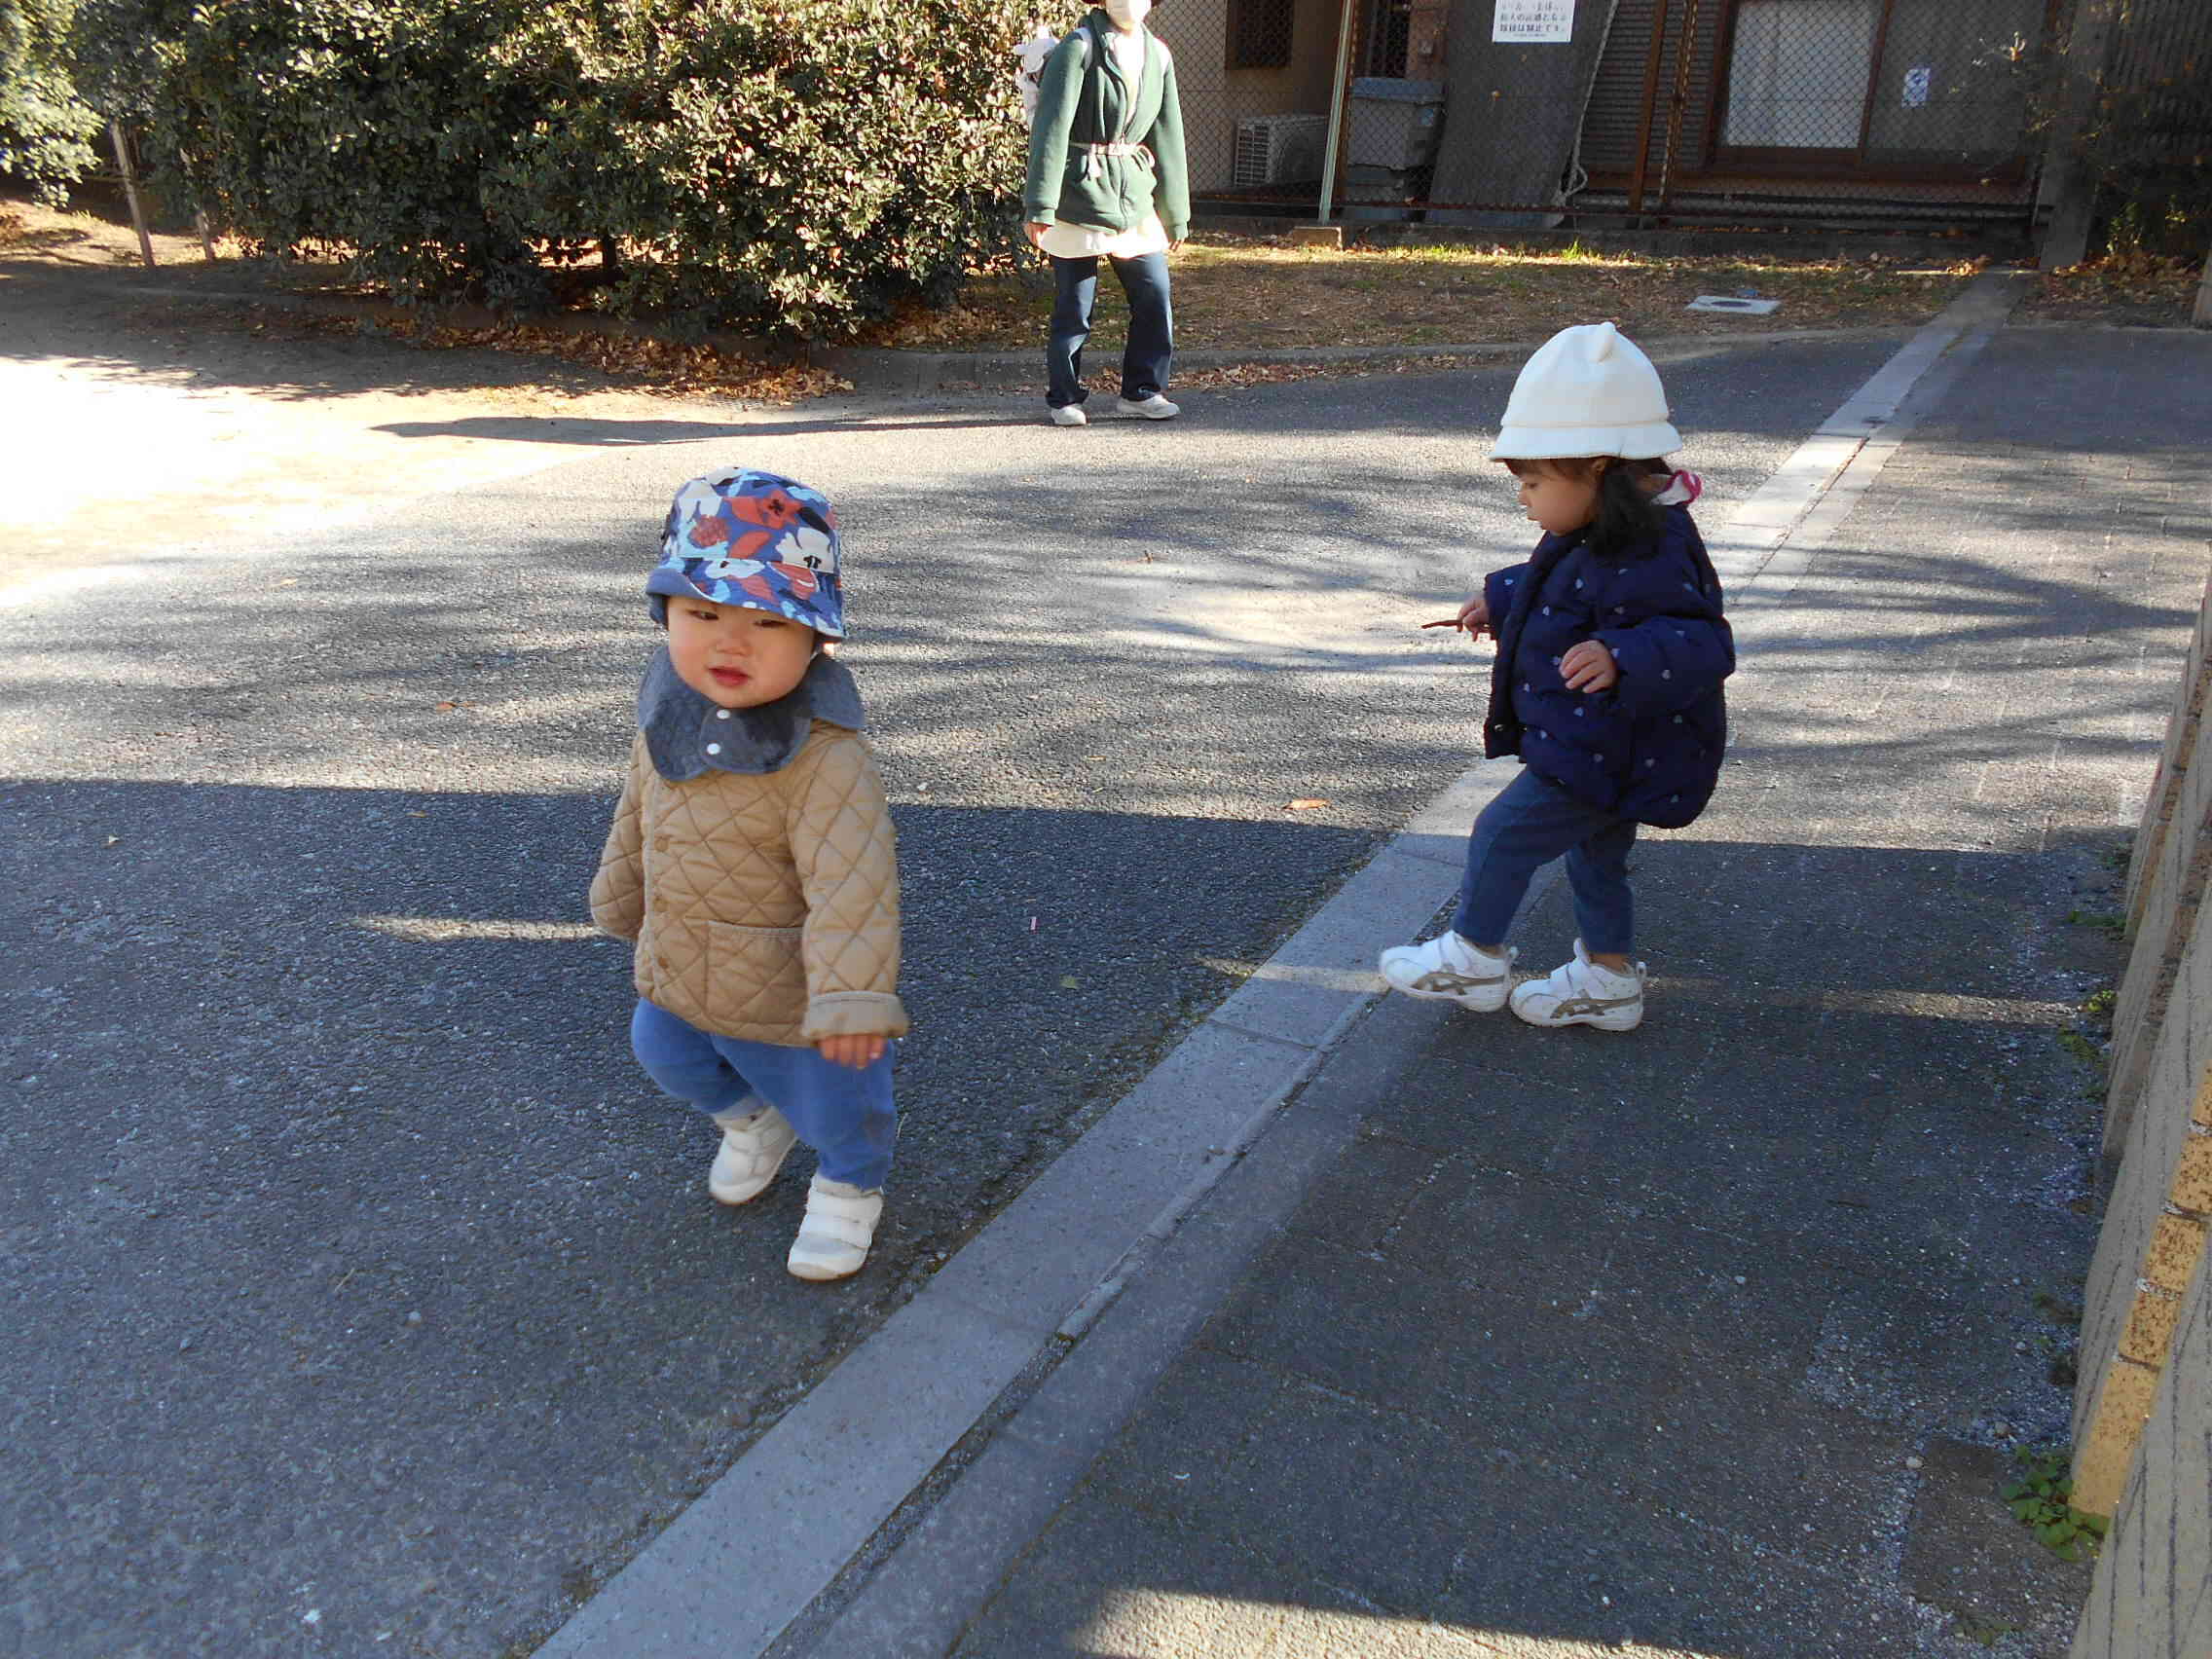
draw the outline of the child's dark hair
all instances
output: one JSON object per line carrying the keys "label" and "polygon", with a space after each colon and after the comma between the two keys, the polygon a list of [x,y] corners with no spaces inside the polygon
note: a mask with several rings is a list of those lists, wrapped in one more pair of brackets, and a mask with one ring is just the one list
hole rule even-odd
{"label": "child's dark hair", "polygon": [[1587,530],[1586,544],[1601,557],[1612,557],[1632,552],[1658,539],[1665,526],[1664,509],[1653,499],[1663,482],[1672,475],[1672,468],[1662,460],[1624,460],[1616,458],[1573,458],[1553,460],[1508,460],[1503,462],[1517,478],[1530,471],[1550,470],[1573,480],[1586,481],[1596,472],[1598,485],[1595,515]]}

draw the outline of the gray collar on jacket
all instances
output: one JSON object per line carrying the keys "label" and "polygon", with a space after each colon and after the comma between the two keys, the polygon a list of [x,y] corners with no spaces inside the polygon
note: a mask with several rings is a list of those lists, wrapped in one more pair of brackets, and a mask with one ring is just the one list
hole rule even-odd
{"label": "gray collar on jacket", "polygon": [[816,655],[797,688],[780,700],[755,708],[724,711],[681,681],[664,645],[645,672],[638,698],[638,722],[656,771],[670,782],[689,781],[711,770],[753,775],[771,773],[790,763],[803,747],[816,718],[858,731],[865,727],[860,692],[849,671],[829,655]]}

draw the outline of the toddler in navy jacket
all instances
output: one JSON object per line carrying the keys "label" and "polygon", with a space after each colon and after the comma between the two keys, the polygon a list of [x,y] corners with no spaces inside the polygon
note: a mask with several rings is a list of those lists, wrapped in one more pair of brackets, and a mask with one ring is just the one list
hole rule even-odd
{"label": "toddler in navy jacket", "polygon": [[[1676,829],[1694,820],[1714,792],[1725,745],[1723,683],[1735,663],[1719,580],[1687,510],[1699,483],[1657,459],[1679,446],[1657,372],[1642,352],[1606,323],[1564,329],[1530,358],[1513,390],[1493,455],[1517,475],[1522,505],[1544,534],[1529,562],[1493,573],[1449,624],[1497,641],[1484,748],[1490,756],[1519,754],[1526,768],[1476,819],[1454,927],[1427,942],[1382,951],[1379,968],[1392,988],[1488,1013],[1506,1006],[1530,1023],[1632,1030],[1642,1018],[1646,970],[1634,956],[1634,910],[1626,862],[1641,824]],[[1507,931],[1536,870],[1564,853],[1579,934],[1570,959],[1547,977],[1513,985]]]}

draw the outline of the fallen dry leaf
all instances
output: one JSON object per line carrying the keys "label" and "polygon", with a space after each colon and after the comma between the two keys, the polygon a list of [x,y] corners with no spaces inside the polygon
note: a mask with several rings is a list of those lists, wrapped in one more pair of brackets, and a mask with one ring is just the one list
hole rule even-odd
{"label": "fallen dry leaf", "polygon": [[1331,801],[1324,797],[1300,797],[1289,802],[1289,809],[1293,811],[1307,811],[1324,808],[1330,805]]}

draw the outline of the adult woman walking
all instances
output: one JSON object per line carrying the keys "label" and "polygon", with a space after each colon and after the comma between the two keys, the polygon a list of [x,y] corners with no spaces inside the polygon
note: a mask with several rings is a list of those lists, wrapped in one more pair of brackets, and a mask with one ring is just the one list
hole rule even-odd
{"label": "adult woman walking", "polygon": [[1100,256],[1109,259],[1127,298],[1130,321],[1117,406],[1120,413],[1154,420],[1171,419],[1181,411],[1164,396],[1172,350],[1172,318],[1166,255],[1182,243],[1190,221],[1187,171],[1174,65],[1166,47],[1144,26],[1153,0],[1104,0],[1057,47],[1042,70],[1023,203],[1028,239],[1050,258],[1057,285],[1047,353],[1050,418],[1058,425],[1087,424],[1080,361],[1090,331]]}

